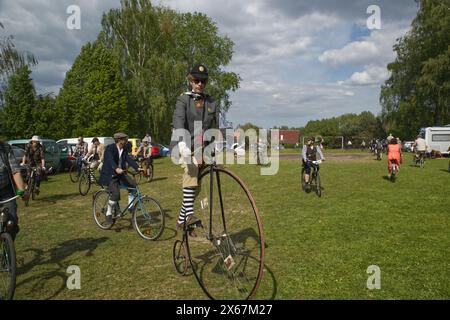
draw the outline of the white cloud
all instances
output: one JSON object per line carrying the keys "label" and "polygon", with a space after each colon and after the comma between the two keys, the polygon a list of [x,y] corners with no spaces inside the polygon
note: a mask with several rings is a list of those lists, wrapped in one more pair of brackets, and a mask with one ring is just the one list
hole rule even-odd
{"label": "white cloud", "polygon": [[377,47],[374,42],[364,41],[360,41],[356,42],[352,42],[341,49],[335,49],[326,51],[321,55],[319,57],[319,61],[325,64],[333,66],[341,65],[346,64],[359,65],[372,61],[378,57],[380,53]]}
{"label": "white cloud", "polygon": [[368,66],[365,70],[361,72],[357,72],[353,73],[351,77],[347,80],[342,83],[352,85],[372,85],[377,86],[388,78],[388,72],[386,67],[374,66]]}
{"label": "white cloud", "polygon": [[[382,10],[383,28],[355,42],[350,41],[352,26],[363,22],[367,16],[365,3],[347,0],[344,4],[320,0],[314,2],[299,0],[276,1],[272,0],[249,0],[245,2],[233,0],[219,2],[202,0],[160,0],[151,2],[155,5],[163,5],[184,12],[201,11],[216,21],[220,34],[229,36],[235,44],[232,62],[225,69],[239,73],[243,80],[240,89],[231,95],[233,102],[228,118],[236,122],[256,122],[266,126],[286,124],[291,125],[302,125],[311,119],[368,109],[375,112],[379,106],[378,101],[379,89],[375,86],[386,77],[385,65],[394,59],[392,48],[396,37],[403,35],[415,8],[414,0],[402,0],[402,4],[383,0]],[[5,22],[6,32],[15,35],[18,49],[32,51],[40,62],[33,74],[38,91],[46,92],[51,91],[57,92],[64,79],[64,73],[68,70],[84,44],[95,39],[101,27],[100,23],[103,11],[120,6],[120,0],[61,0],[57,2],[46,0],[15,0],[1,1],[0,21]],[[81,7],[82,30],[66,30],[66,7],[76,3]],[[400,20],[394,24],[394,18]]]}

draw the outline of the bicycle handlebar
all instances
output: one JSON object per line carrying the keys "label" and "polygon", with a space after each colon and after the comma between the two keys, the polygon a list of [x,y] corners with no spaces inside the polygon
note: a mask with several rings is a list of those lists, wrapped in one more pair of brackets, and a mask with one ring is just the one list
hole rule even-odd
{"label": "bicycle handlebar", "polygon": [[20,197],[21,196],[17,195],[9,199],[2,201],[0,201],[0,205],[5,204],[14,200]]}

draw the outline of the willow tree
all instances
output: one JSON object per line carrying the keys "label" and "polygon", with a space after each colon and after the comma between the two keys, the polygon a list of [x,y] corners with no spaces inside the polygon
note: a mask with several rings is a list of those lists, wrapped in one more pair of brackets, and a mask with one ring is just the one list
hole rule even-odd
{"label": "willow tree", "polygon": [[210,94],[217,99],[222,107],[222,111],[226,111],[231,104],[228,94],[228,90],[236,90],[239,85],[239,76],[232,72],[226,72],[222,69],[231,61],[233,50],[233,43],[228,37],[219,35],[219,31],[216,24],[206,15],[199,13],[179,13],[168,8],[153,6],[149,0],[121,0],[121,8],[111,10],[104,14],[102,21],[102,30],[97,39],[113,51],[119,59],[120,65],[120,71],[123,78],[131,111],[134,116],[133,121],[136,125],[134,134],[141,135],[149,131],[157,140],[168,141],[170,137],[172,116],[177,96],[187,89],[186,76],[188,70],[195,63],[203,63],[209,68],[211,81],[208,89]]}

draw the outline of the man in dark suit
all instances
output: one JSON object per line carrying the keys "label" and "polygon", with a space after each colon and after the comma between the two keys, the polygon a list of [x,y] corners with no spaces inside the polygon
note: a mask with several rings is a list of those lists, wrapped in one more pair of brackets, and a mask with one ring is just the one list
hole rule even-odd
{"label": "man in dark suit", "polygon": [[132,167],[138,172],[140,169],[136,162],[131,157],[126,147],[128,140],[128,136],[123,133],[114,133],[115,144],[108,145],[105,149],[104,156],[104,161],[99,180],[100,184],[108,187],[110,194],[110,198],[106,215],[106,220],[108,224],[113,224],[112,215],[112,211],[120,199],[120,190],[119,186],[122,185],[135,188],[136,184],[126,173],[126,164]]}

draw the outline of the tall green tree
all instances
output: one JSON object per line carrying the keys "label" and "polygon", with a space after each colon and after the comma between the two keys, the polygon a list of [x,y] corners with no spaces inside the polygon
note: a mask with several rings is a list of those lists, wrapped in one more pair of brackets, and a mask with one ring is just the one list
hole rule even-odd
{"label": "tall green tree", "polygon": [[[14,37],[11,35],[5,36],[0,34],[0,108],[3,103],[3,94],[9,77],[15,73],[19,69],[25,66],[32,66],[37,64],[36,58],[29,52],[21,52],[16,49],[14,42]],[[4,25],[0,22],[0,30],[4,30]]]}
{"label": "tall green tree", "polygon": [[66,125],[63,121],[63,115],[60,110],[56,107],[56,98],[51,93],[46,95],[38,95],[35,100],[35,104],[31,114],[33,119],[33,130],[34,134],[44,137],[57,140],[62,138],[61,132]]}
{"label": "tall green tree", "polygon": [[127,99],[124,93],[122,78],[119,69],[119,63],[117,58],[99,42],[85,44],[71,68],[68,72],[56,102],[56,108],[63,116],[66,130],[62,131],[64,136],[109,136],[119,131],[128,131],[130,124],[127,106]]}
{"label": "tall green tree", "polygon": [[450,123],[450,31],[450,0],[420,0],[418,13],[412,24],[411,30],[394,45],[394,49],[397,54],[396,60],[388,65],[391,76],[382,87],[380,97],[382,108],[383,120],[389,130],[399,135],[413,137],[419,128],[424,126],[443,125]]}
{"label": "tall green tree", "polygon": [[190,67],[197,63],[204,63],[208,67],[211,80],[208,87],[208,92],[219,101],[223,113],[232,105],[227,92],[238,89],[239,83],[239,76],[232,72],[224,72],[224,67],[231,61],[233,50],[233,43],[227,36],[220,36],[217,26],[209,17],[200,13],[180,13],[166,8],[153,6],[149,0],[121,0],[121,8],[111,10],[103,16],[102,23],[103,28],[97,39],[114,52],[120,61],[121,74],[125,82],[125,86],[130,107],[134,112],[135,134],[143,135],[146,131],[150,131],[157,140],[167,141],[170,137],[172,116],[177,96],[187,90],[186,75]]}
{"label": "tall green tree", "polygon": [[35,105],[35,89],[30,74],[31,72],[27,65],[16,70],[16,74],[12,75],[9,80],[7,89],[5,92],[5,105],[0,112],[0,116],[2,124],[2,135],[3,135],[9,138],[18,138],[31,137],[34,133],[34,126],[32,112]]}

